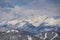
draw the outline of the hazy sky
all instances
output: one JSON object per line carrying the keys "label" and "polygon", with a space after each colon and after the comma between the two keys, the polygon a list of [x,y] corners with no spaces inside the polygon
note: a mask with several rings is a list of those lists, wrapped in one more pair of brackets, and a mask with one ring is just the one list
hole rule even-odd
{"label": "hazy sky", "polygon": [[[42,16],[40,15],[53,16],[60,16],[60,0],[0,0],[0,18],[5,19],[6,17],[6,19],[10,18],[8,19],[15,17],[21,17],[22,16],[23,17],[28,16],[28,17],[33,15],[37,16],[36,15]],[[7,10],[7,8],[8,8],[8,9]],[[10,9],[11,8],[13,9]]]}

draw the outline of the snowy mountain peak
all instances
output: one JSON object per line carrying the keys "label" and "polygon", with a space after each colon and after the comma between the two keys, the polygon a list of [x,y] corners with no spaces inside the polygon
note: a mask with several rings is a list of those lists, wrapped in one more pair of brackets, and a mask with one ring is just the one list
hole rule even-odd
{"label": "snowy mountain peak", "polygon": [[4,21],[1,23],[0,24],[4,24],[5,23],[15,25],[22,26],[27,23],[25,22],[28,22],[29,23],[36,27],[38,27],[42,25],[47,26],[60,26],[60,18],[58,19],[54,19],[53,17],[49,18],[51,17],[41,16],[34,16],[36,17],[32,17],[25,19],[16,19],[8,21],[5,21],[4,23]]}
{"label": "snowy mountain peak", "polygon": [[47,23],[46,26],[60,26],[60,17],[59,19],[49,18],[44,21]]}
{"label": "snowy mountain peak", "polygon": [[36,27],[37,27],[46,20],[47,17],[45,16],[36,16],[31,18],[27,21],[30,23]]}

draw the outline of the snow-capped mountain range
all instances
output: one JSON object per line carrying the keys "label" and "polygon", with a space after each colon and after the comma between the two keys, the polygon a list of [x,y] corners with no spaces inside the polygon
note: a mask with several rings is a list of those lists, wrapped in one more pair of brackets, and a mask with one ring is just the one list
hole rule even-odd
{"label": "snow-capped mountain range", "polygon": [[23,19],[19,19],[7,20],[9,21],[6,20],[1,22],[0,25],[1,30],[0,31],[4,31],[7,30],[5,31],[9,30],[14,29],[26,32],[33,33],[38,33],[42,31],[46,31],[44,30],[49,31],[54,30],[55,31],[60,30],[56,28],[60,28],[60,18],[56,19],[52,17],[42,16],[33,16],[35,17],[31,17],[26,19],[25,18]]}
{"label": "snow-capped mountain range", "polygon": [[5,24],[10,24],[14,25],[19,24],[21,26],[22,26],[27,23],[25,22],[29,22],[28,23],[33,25],[33,26],[37,27],[43,24],[45,26],[60,26],[60,18],[56,19],[53,17],[41,16],[33,16],[33,17],[21,19],[20,18],[18,19],[4,20],[1,22],[0,21],[0,25]]}

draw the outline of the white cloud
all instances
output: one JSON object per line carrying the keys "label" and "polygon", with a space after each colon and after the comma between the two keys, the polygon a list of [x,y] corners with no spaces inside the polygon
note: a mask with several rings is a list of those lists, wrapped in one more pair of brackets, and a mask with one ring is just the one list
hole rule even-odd
{"label": "white cloud", "polygon": [[[59,14],[55,14],[56,9],[54,7],[52,11],[51,9],[53,8],[46,8],[46,10],[44,9],[35,9],[31,8],[31,9],[27,7],[28,8],[24,7],[16,6],[13,8],[7,8],[9,9],[5,8],[1,9],[0,7],[0,14],[1,12],[0,17],[1,18],[5,19],[6,18],[10,19],[15,18],[25,17],[36,16],[38,15],[39,16],[45,15],[50,16],[57,16]],[[9,11],[8,12],[8,10],[9,10]]]}
{"label": "white cloud", "polygon": [[39,15],[41,12],[40,10],[37,10],[26,8],[18,6],[13,7],[15,8],[0,8],[0,14],[1,12],[0,17],[0,19],[10,19],[23,17],[29,17],[34,15],[35,16]]}
{"label": "white cloud", "polygon": [[[26,17],[33,15],[38,16],[36,15],[40,15],[41,17],[41,15],[54,16],[59,15],[54,13],[56,12],[53,11],[57,11],[55,9],[51,10],[51,8],[41,9],[34,9],[26,8],[18,6],[15,6],[15,8],[13,10],[16,14],[24,16],[28,16]],[[49,12],[49,10],[50,10],[50,11]]]}

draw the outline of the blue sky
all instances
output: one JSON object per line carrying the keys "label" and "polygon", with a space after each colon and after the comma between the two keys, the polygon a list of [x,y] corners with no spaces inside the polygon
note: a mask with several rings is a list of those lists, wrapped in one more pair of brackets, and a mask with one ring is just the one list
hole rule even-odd
{"label": "blue sky", "polygon": [[23,5],[28,6],[28,4],[34,5],[32,4],[41,5],[45,4],[43,5],[51,4],[55,4],[53,5],[59,4],[60,6],[60,0],[0,0],[0,4],[1,3],[9,1],[10,4],[13,5]]}
{"label": "blue sky", "polygon": [[[60,0],[0,0],[0,17],[1,19],[5,19],[8,18],[6,19],[10,18],[10,19],[15,17],[19,18],[20,17],[27,17],[25,16],[29,17],[33,15],[36,16],[43,16],[41,15],[45,16],[43,15],[50,16],[60,16]],[[11,9],[9,8],[14,7]],[[8,5],[7,6],[7,4],[8,4]],[[3,8],[2,9],[2,7],[3,7]],[[8,8],[10,9],[7,9]]]}

